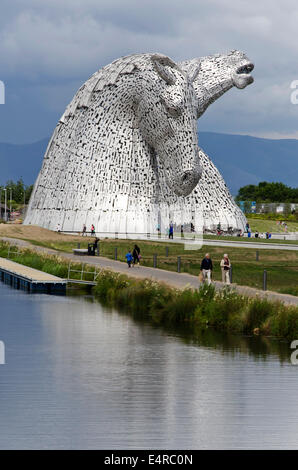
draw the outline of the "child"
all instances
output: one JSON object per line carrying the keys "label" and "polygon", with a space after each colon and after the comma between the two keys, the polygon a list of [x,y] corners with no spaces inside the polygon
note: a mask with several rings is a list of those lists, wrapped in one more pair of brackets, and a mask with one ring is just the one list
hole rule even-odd
{"label": "child", "polygon": [[125,256],[129,269],[131,266],[131,262],[132,264],[133,257],[131,253],[131,250],[129,250],[127,254]]}

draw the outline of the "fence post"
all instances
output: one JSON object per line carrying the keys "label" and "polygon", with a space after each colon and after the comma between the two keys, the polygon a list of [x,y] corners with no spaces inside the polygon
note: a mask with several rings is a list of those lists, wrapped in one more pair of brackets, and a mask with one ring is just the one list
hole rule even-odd
{"label": "fence post", "polygon": [[181,258],[179,255],[177,258],[177,272],[180,273],[181,271]]}
{"label": "fence post", "polygon": [[80,243],[78,243],[77,246],[78,249],[80,249]]}
{"label": "fence post", "polygon": [[117,255],[118,255],[117,251],[117,247],[115,247],[115,260],[117,260]]}
{"label": "fence post", "polygon": [[165,256],[168,257],[169,253],[169,248],[170,247],[166,246],[166,252]]}
{"label": "fence post", "polygon": [[256,254],[256,261],[259,261],[259,252],[257,249]]}
{"label": "fence post", "polygon": [[232,269],[233,269],[231,265],[229,272],[230,283],[234,282],[233,281],[233,273]]}
{"label": "fence post", "polygon": [[266,291],[267,289],[267,272],[268,271],[264,270],[263,275],[263,290]]}
{"label": "fence post", "polygon": [[157,268],[157,254],[154,254],[153,257],[153,267],[156,268]]}
{"label": "fence post", "polygon": [[68,271],[68,279],[70,279],[70,272],[71,262],[69,262]]}
{"label": "fence post", "polygon": [[98,244],[97,249],[97,256],[101,255],[100,254],[100,247]]}

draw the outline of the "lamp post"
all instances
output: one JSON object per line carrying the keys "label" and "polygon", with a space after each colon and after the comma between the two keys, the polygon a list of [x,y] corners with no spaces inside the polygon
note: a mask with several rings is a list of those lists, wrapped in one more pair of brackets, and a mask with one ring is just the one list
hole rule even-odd
{"label": "lamp post", "polygon": [[10,188],[10,216],[11,218],[12,206],[12,188]]}
{"label": "lamp post", "polygon": [[4,188],[5,194],[4,210],[4,219],[6,223],[7,220],[7,190],[8,189]]}

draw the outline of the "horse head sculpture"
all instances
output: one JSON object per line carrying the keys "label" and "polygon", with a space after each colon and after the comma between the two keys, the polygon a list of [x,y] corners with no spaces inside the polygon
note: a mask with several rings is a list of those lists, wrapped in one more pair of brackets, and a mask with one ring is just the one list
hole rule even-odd
{"label": "horse head sculpture", "polygon": [[178,196],[188,196],[198,183],[202,172],[199,160],[199,155],[196,117],[198,102],[191,80],[172,60],[159,54],[153,54],[150,58],[154,68],[146,68],[142,76],[136,109],[136,115],[141,133],[146,141],[155,151],[159,165],[163,167],[168,187]]}
{"label": "horse head sculpture", "polygon": [[245,54],[237,50],[233,50],[227,54],[217,54],[185,61],[178,64],[184,72],[193,78],[193,84],[198,101],[197,119],[204,113],[208,106],[220,97],[226,92],[234,86],[239,89],[243,89],[254,81],[250,73],[254,68],[254,65]]}
{"label": "horse head sculpture", "polygon": [[250,75],[253,65],[244,54],[237,50],[225,55],[217,55],[194,59],[178,63],[163,54],[136,54],[118,59],[94,73],[79,89],[57,124],[45,154],[41,170],[34,187],[24,223],[40,225],[46,228],[65,230],[81,230],[84,224],[90,227],[92,223],[103,232],[125,232],[141,233],[154,231],[160,220],[166,225],[171,219],[176,224],[188,224],[194,220],[196,226],[212,226],[212,212],[217,221],[242,228],[244,223],[244,216],[240,214],[222,178],[210,160],[198,147],[197,128],[197,119],[213,101],[234,86],[241,89],[253,81]]}

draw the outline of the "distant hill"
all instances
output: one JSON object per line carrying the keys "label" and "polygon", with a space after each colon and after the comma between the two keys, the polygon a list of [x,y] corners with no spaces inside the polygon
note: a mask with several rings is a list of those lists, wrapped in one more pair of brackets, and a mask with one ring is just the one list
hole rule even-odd
{"label": "distant hill", "polygon": [[265,139],[248,136],[223,134],[207,132],[199,132],[199,145],[212,159],[215,164],[222,174],[232,193],[236,195],[240,187],[249,184],[257,184],[262,181],[274,182],[282,182],[287,185],[293,187],[297,187],[298,175],[298,140],[292,139],[283,139],[279,140]]}
{"label": "distant hill", "polygon": [[[293,139],[273,140],[240,135],[223,134],[208,132],[199,132],[199,146],[210,156],[217,167],[221,172],[232,193],[236,194],[241,186],[249,184],[256,184],[262,181],[279,181],[293,187],[297,187],[298,173],[298,140]],[[39,171],[47,144],[48,138],[31,144],[19,145],[0,143],[0,184],[4,183],[9,179],[17,180],[21,176],[26,184],[30,184],[34,182]]]}

